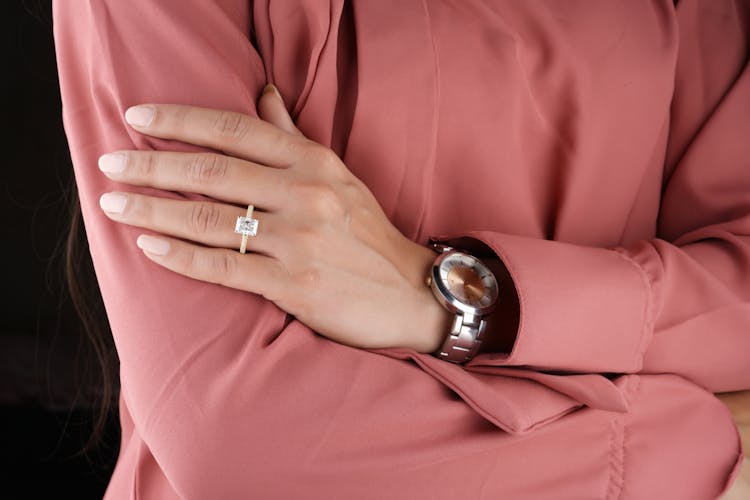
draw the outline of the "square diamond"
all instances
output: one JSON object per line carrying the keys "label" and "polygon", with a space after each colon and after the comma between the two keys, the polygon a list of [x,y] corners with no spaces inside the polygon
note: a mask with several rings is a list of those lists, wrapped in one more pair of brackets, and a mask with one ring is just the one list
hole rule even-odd
{"label": "square diamond", "polygon": [[251,236],[255,236],[257,232],[258,219],[248,218],[244,216],[238,216],[235,228],[235,233],[247,234]]}

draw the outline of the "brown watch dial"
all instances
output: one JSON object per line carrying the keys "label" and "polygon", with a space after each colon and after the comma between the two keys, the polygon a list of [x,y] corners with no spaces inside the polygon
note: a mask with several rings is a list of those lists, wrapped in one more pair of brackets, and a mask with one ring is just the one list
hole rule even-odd
{"label": "brown watch dial", "polygon": [[458,298],[467,303],[474,303],[479,301],[486,293],[487,288],[478,272],[472,267],[461,263],[453,266],[449,269],[446,280],[450,291]]}
{"label": "brown watch dial", "polygon": [[491,270],[481,261],[470,255],[458,253],[446,255],[439,264],[439,273],[443,284],[447,292],[463,304],[479,309],[490,307],[496,301],[498,294],[498,289],[496,280]]}

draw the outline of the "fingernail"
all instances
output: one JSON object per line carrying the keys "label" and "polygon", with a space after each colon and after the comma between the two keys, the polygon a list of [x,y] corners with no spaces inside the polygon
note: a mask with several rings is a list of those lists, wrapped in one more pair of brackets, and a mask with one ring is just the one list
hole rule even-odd
{"label": "fingernail", "polygon": [[99,157],[98,164],[100,171],[112,173],[119,173],[124,170],[125,166],[126,155],[123,153],[108,153]]}
{"label": "fingernail", "polygon": [[111,193],[104,193],[100,198],[100,205],[103,210],[107,212],[114,213],[122,213],[125,207],[127,200],[125,196],[117,194]]}
{"label": "fingernail", "polygon": [[163,255],[167,254],[170,248],[170,243],[166,240],[147,235],[140,235],[137,239],[137,246],[150,253],[158,255]]}
{"label": "fingernail", "polygon": [[131,107],[126,110],[125,117],[126,121],[132,125],[140,127],[145,127],[149,126],[155,115],[155,109],[151,106],[138,105]]}
{"label": "fingernail", "polygon": [[281,96],[279,91],[276,86],[271,83],[270,83],[265,86],[263,90],[263,94],[265,94],[269,92],[274,92],[281,100]]}

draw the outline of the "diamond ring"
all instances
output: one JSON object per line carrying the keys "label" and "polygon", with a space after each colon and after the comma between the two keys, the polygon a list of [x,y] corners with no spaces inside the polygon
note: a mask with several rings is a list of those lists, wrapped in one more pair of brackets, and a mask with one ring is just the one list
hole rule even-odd
{"label": "diamond ring", "polygon": [[238,216],[234,232],[243,234],[240,251],[242,254],[246,253],[246,248],[248,237],[257,235],[258,219],[251,218],[254,207],[252,204],[248,206],[247,214],[244,216]]}

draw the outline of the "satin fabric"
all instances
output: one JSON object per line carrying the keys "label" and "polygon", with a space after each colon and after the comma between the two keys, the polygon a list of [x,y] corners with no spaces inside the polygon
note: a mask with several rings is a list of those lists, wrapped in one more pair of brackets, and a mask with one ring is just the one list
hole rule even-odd
{"label": "satin fabric", "polygon": [[[750,388],[750,72],[748,62],[749,1],[517,2],[513,1],[175,0],[55,0],[54,28],[64,119],[93,262],[120,359],[122,447],[105,499],[307,498],[312,499],[715,499],[735,479],[744,454],[730,412],[712,393]],[[257,116],[255,104],[266,82],[277,84],[298,127],[310,138],[332,148],[370,188],[393,223],[411,240],[424,244],[432,237],[502,261],[510,274],[520,316],[512,352],[484,352],[462,367],[410,349],[357,349],[328,340],[260,296],[185,277],[151,262],[134,243],[141,229],[110,220],[97,205],[102,192],[122,190],[185,200],[212,199],[204,195],[120,184],[98,172],[98,155],[120,149],[203,151],[207,148],[142,135],[125,124],[124,109],[143,102],[171,102],[234,110]]]}

